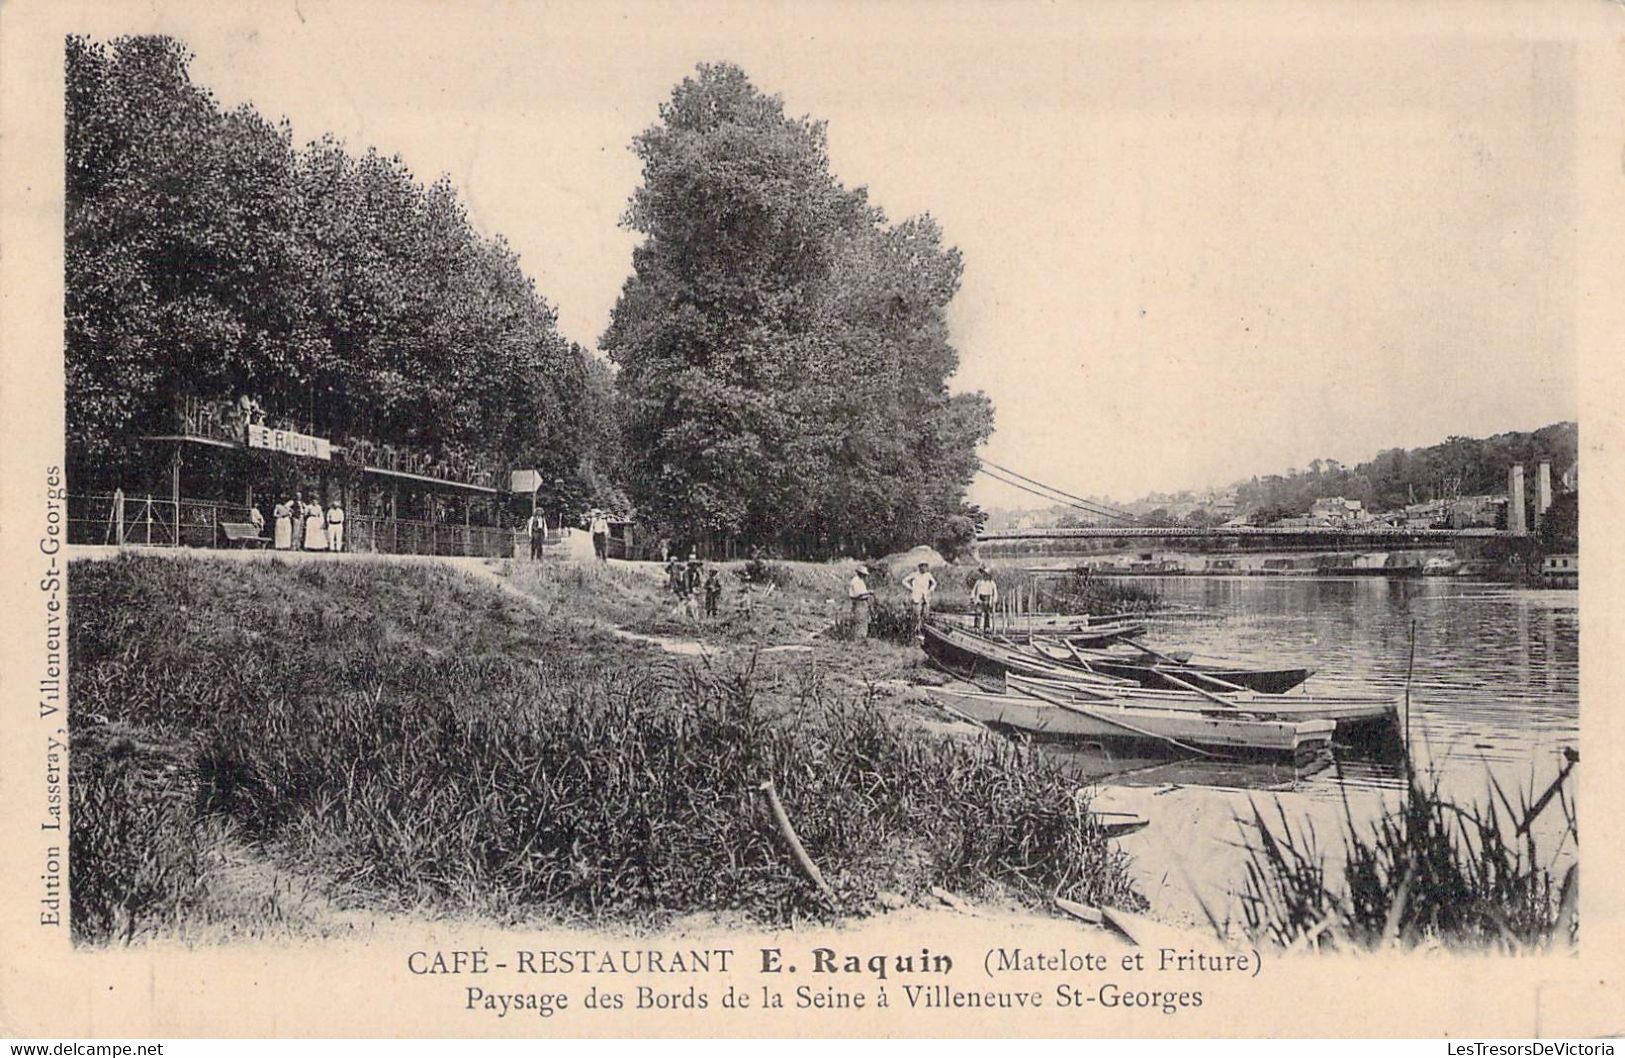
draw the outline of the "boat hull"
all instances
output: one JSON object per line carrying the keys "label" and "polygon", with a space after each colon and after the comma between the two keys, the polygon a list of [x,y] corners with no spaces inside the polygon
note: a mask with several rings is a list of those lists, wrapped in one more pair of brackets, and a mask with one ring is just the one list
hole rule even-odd
{"label": "boat hull", "polygon": [[1281,694],[1303,684],[1314,671],[1306,668],[1250,669],[1215,667],[1196,665],[1183,667],[1141,664],[1089,658],[1090,667],[1098,672],[1133,680],[1143,687],[1172,690],[1183,689],[1166,678],[1170,675],[1182,680],[1200,682],[1201,676],[1209,676],[1265,694]]}
{"label": "boat hull", "polygon": [[1307,758],[1328,747],[1335,724],[1324,720],[1268,720],[1187,710],[1150,708],[1107,702],[1072,708],[1020,694],[1001,694],[949,688],[926,688],[930,697],[954,711],[990,726],[1020,731],[1038,738],[1140,745],[1152,750],[1178,754],[1184,746],[1225,757]]}
{"label": "boat hull", "polygon": [[926,624],[922,630],[924,650],[941,666],[954,674],[973,679],[984,676],[1002,677],[1006,672],[1041,678],[1079,678],[1085,682],[1104,683],[1121,683],[1114,677],[1091,677],[1081,669],[1068,668],[1012,646],[1007,646],[959,629]]}
{"label": "boat hull", "polygon": [[1204,695],[1188,691],[1136,687],[1126,689],[1101,687],[1093,683],[1071,683],[1065,678],[1037,677],[1016,673],[1006,673],[1007,688],[1014,692],[1066,696],[1087,703],[1109,694],[1132,706],[1189,711],[1204,714],[1228,708],[1250,717],[1287,721],[1332,721],[1343,735],[1368,726],[1391,726],[1397,718],[1398,704],[1394,699],[1382,697],[1279,695],[1246,692],[1217,695],[1226,705]]}
{"label": "boat hull", "polygon": [[[1120,619],[1094,619],[1084,616],[1052,615],[1013,615],[1003,620],[1003,625],[997,632],[1002,636],[1017,641],[1026,641],[1035,635],[1064,638],[1080,644],[1110,643],[1120,638],[1143,635],[1148,628],[1143,621]],[[961,630],[974,630],[975,616],[962,614],[940,614],[936,619],[949,627]]]}

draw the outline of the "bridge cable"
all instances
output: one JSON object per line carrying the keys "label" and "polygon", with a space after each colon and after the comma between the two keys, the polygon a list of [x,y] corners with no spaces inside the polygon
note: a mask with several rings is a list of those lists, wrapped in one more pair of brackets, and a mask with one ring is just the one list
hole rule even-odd
{"label": "bridge cable", "polygon": [[982,466],[978,471],[994,480],[1061,506],[1068,506],[1092,515],[1126,521],[1138,521],[1134,516],[1101,509],[1058,497],[1005,477]]}
{"label": "bridge cable", "polygon": [[978,456],[979,462],[1003,473],[1056,494],[1076,503],[1084,504],[1102,514],[1127,519],[1136,517],[1130,513],[1117,508],[1078,496],[1036,480]]}
{"label": "bridge cable", "polygon": [[1098,503],[1080,498],[983,460],[984,465],[978,468],[985,475],[1004,484],[1063,506],[1069,506],[1097,516],[1124,521],[1139,521],[1136,516]]}

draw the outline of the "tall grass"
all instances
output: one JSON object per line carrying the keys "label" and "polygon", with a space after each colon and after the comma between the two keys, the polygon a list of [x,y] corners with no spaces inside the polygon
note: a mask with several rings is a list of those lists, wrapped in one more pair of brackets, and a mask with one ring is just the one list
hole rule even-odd
{"label": "tall grass", "polygon": [[[544,617],[497,591],[437,568],[352,562],[327,566],[143,558],[74,565],[69,585],[75,607],[73,709],[76,798],[74,816],[75,931],[83,940],[135,935],[186,918],[206,895],[208,872],[197,865],[208,841],[236,840],[286,868],[324,878],[374,909],[657,924],[676,914],[711,910],[771,924],[834,913],[795,867],[762,805],[759,786],[770,779],[846,914],[870,910],[880,889],[921,894],[934,885],[1037,902],[1059,894],[1094,903],[1138,906],[1119,855],[1094,830],[1067,765],[1001,740],[945,739],[899,725],[871,695],[826,693],[820,680],[763,682],[749,658],[727,664],[685,663]],[[153,781],[123,778],[109,748],[117,731],[135,731]]]}
{"label": "tall grass", "polygon": [[1441,943],[1453,946],[1522,951],[1578,942],[1578,863],[1573,862],[1554,880],[1551,855],[1543,861],[1534,836],[1535,821],[1554,806],[1561,815],[1559,846],[1578,843],[1577,817],[1569,783],[1578,757],[1571,751],[1556,781],[1537,797],[1526,791],[1516,807],[1494,780],[1484,804],[1461,804],[1412,774],[1404,803],[1362,830],[1348,817],[1343,831],[1344,859],[1338,876],[1329,876],[1312,827],[1292,825],[1281,808],[1272,821],[1254,804],[1250,821],[1249,859],[1242,908],[1249,930],[1280,945],[1362,950]]}
{"label": "tall grass", "polygon": [[[1074,614],[1111,615],[1127,614],[1142,615],[1153,613],[1164,605],[1161,595],[1150,585],[1106,577],[1093,577],[1085,573],[1037,574],[1016,567],[1000,567],[991,569],[1002,601],[1009,606],[1019,600],[1023,610]],[[936,607],[945,612],[967,612],[971,611],[970,590],[977,576],[975,567],[944,569],[938,576],[943,588]]]}

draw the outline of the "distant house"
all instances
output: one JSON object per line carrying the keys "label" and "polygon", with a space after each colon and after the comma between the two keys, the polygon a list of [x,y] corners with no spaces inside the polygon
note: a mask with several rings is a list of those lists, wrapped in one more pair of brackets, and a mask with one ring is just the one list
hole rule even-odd
{"label": "distant house", "polygon": [[1450,526],[1457,529],[1496,526],[1505,508],[1507,501],[1507,496],[1490,494],[1459,497],[1451,507],[1448,516]]}
{"label": "distant house", "polygon": [[1544,557],[1541,570],[1541,578],[1549,587],[1578,587],[1578,556],[1574,554],[1552,554]]}
{"label": "distant house", "polygon": [[1445,502],[1436,500],[1407,505],[1403,510],[1403,523],[1404,528],[1420,529],[1433,528],[1438,524],[1448,520],[1449,514]]}
{"label": "distant house", "polygon": [[1364,508],[1362,501],[1338,496],[1318,498],[1314,501],[1308,515],[1310,519],[1321,524],[1336,526],[1343,526],[1370,521],[1370,514]]}

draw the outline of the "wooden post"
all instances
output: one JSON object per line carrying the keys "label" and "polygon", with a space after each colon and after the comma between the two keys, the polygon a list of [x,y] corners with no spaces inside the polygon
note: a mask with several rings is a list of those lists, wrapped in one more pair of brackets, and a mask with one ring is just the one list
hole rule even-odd
{"label": "wooden post", "polygon": [[174,447],[174,453],[171,465],[172,489],[172,499],[174,506],[174,533],[173,542],[176,547],[181,546],[181,516],[180,505],[181,495],[180,476],[182,456],[180,446],[177,442]]}
{"label": "wooden post", "polygon": [[121,488],[115,490],[113,502],[115,507],[116,531],[115,543],[121,548],[125,541],[125,498]]}

